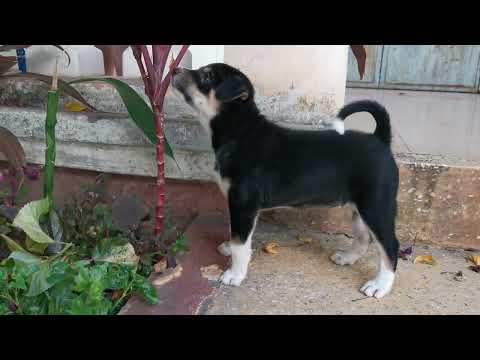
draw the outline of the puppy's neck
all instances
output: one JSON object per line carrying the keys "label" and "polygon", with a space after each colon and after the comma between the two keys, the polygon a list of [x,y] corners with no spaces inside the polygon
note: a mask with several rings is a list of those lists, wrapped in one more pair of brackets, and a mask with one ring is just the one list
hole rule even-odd
{"label": "puppy's neck", "polygon": [[246,139],[254,133],[265,123],[265,119],[253,102],[250,104],[227,104],[223,105],[218,114],[210,120],[211,137],[213,149],[217,152],[222,146],[240,141]]}

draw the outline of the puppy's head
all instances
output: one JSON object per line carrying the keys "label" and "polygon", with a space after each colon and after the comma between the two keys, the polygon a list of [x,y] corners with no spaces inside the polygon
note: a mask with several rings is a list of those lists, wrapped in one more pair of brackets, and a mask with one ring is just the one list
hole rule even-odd
{"label": "puppy's head", "polygon": [[213,119],[226,105],[247,105],[253,103],[254,93],[254,89],[248,78],[240,71],[228,65],[221,63],[216,63],[202,67],[197,70],[190,70],[182,68],[177,68],[173,73],[172,85],[174,89],[180,93],[188,104],[192,107],[207,120]]}

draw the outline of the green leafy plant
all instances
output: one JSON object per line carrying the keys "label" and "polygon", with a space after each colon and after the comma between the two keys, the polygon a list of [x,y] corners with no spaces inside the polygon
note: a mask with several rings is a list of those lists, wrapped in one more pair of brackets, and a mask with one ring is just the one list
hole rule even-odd
{"label": "green leafy plant", "polygon": [[62,314],[77,315],[108,315],[117,313],[127,298],[134,294],[138,295],[148,302],[154,304],[158,301],[156,290],[146,278],[138,274],[135,267],[112,263],[96,263],[89,260],[76,260],[55,257],[42,262],[26,261],[21,258],[10,258],[0,265],[0,314],[37,315],[58,315]]}
{"label": "green leafy plant", "polygon": [[[48,213],[49,203],[47,198],[24,205],[14,220],[12,226],[21,229],[25,235],[24,247],[5,233],[0,233],[0,237],[11,251],[9,256],[0,263],[0,314],[70,314],[79,315],[83,314],[96,315],[116,313],[131,295],[137,294],[153,305],[157,300],[156,291],[146,277],[150,274],[139,272],[139,258],[126,236],[119,231],[112,232],[115,236],[107,238],[100,236],[96,241],[87,243],[84,253],[80,252],[78,244],[66,243],[60,252],[49,256],[45,252],[46,246],[55,241],[43,230],[39,219]],[[102,230],[105,232],[112,231],[115,227],[108,225]],[[101,212],[95,215],[104,218],[109,218]]]}

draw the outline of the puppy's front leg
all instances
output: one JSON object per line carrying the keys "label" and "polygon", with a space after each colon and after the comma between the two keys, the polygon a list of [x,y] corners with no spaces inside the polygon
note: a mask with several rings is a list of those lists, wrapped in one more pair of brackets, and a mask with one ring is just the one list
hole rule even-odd
{"label": "puppy's front leg", "polygon": [[228,285],[239,286],[246,276],[248,271],[248,267],[251,257],[252,251],[251,247],[252,239],[258,216],[258,211],[254,211],[246,207],[230,206],[231,228],[231,240],[228,245],[228,249],[231,254],[231,267],[223,273],[220,279],[223,283]]}

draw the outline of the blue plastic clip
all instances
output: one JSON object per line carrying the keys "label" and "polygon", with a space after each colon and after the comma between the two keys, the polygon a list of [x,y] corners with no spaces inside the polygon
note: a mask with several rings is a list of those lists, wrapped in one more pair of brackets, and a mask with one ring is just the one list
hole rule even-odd
{"label": "blue plastic clip", "polygon": [[25,49],[23,48],[18,48],[20,49],[16,49],[17,59],[18,66],[19,70],[23,73],[27,72],[26,60],[26,56]]}

